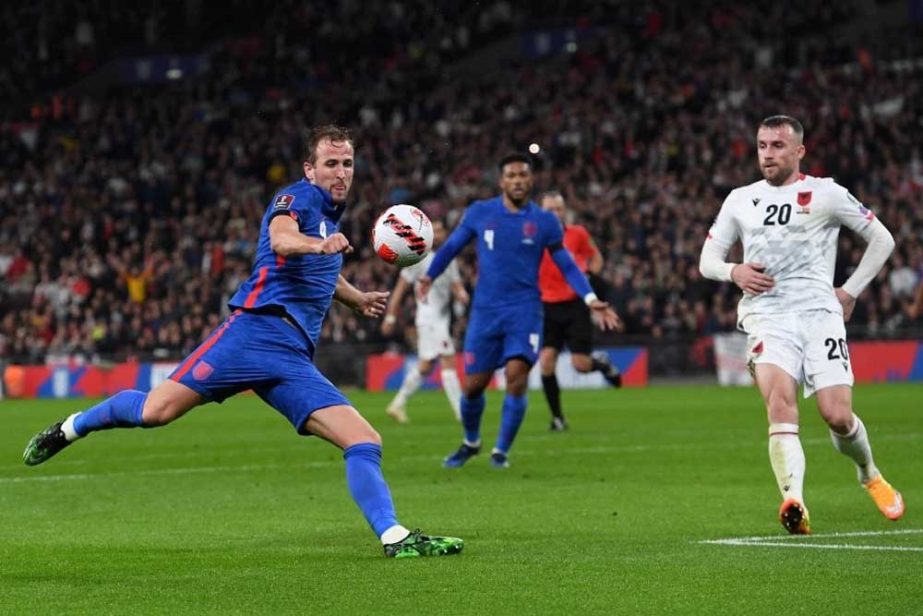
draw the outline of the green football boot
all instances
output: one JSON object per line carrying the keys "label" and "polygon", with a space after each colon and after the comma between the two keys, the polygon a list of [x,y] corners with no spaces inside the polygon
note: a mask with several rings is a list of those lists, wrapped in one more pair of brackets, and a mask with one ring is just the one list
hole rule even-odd
{"label": "green football boot", "polygon": [[457,554],[462,551],[464,543],[462,539],[451,537],[433,537],[425,535],[419,529],[412,531],[402,542],[384,545],[385,556],[395,558],[413,558],[427,556],[443,556]]}
{"label": "green football boot", "polygon": [[47,460],[71,444],[66,438],[61,428],[63,420],[45,429],[32,437],[23,453],[23,460],[26,465],[33,466],[37,465]]}

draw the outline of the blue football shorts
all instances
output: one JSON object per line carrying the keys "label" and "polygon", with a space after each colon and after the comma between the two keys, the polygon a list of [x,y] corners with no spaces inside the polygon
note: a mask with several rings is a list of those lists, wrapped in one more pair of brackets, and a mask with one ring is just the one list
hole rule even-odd
{"label": "blue football shorts", "polygon": [[521,358],[531,366],[537,361],[542,342],[543,326],[543,315],[541,303],[524,309],[517,308],[490,309],[472,308],[464,343],[465,374],[473,374],[491,372],[506,364],[509,359]]}
{"label": "blue football shorts", "polygon": [[267,403],[287,418],[300,434],[305,435],[304,425],[311,413],[319,409],[339,405],[352,406],[348,399],[320,372],[312,361],[307,340],[301,331],[281,317],[236,310],[194,351],[179,365],[169,378],[192,389],[210,401],[221,402],[239,392],[252,389]]}

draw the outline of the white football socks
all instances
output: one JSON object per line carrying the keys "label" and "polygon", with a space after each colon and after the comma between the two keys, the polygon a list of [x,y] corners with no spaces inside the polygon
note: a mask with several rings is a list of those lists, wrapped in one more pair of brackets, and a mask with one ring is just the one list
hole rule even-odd
{"label": "white football socks", "polygon": [[62,424],[61,429],[64,434],[67,441],[72,442],[81,437],[76,432],[74,428],[74,421],[79,413],[74,413],[66,418]]}
{"label": "white football socks", "polygon": [[792,498],[803,504],[803,485],[806,466],[805,458],[798,434],[799,430],[798,424],[778,423],[769,425],[769,453],[771,465],[779,488],[784,500]]}
{"label": "white football socks", "polygon": [[461,393],[461,386],[456,372],[454,368],[447,369],[443,368],[441,372],[442,385],[457,421],[461,419],[460,405]]}
{"label": "white football socks", "polygon": [[410,532],[409,530],[401,525],[394,525],[386,530],[381,536],[380,539],[383,545],[388,545],[398,543],[402,541],[409,536]]}
{"label": "white football socks", "polygon": [[400,388],[394,399],[393,404],[403,407],[406,403],[410,396],[418,390],[422,383],[422,374],[415,368],[408,371]]}
{"label": "white football socks", "polygon": [[854,422],[851,430],[845,435],[841,435],[831,430],[830,434],[834,447],[841,453],[852,459],[856,465],[859,482],[866,483],[880,474],[874,463],[866,429],[860,418],[854,414],[853,418]]}

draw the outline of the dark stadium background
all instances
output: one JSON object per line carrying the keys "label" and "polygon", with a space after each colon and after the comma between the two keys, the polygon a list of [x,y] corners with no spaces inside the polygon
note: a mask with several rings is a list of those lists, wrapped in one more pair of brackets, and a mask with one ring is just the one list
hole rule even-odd
{"label": "dark stadium background", "polygon": [[[851,339],[919,339],[923,322],[923,145],[923,2],[911,1],[780,2],[742,6],[734,2],[466,2],[436,3],[408,0],[388,2],[125,2],[102,1],[10,3],[0,9],[0,363],[42,363],[58,357],[97,362],[180,359],[224,316],[226,300],[248,272],[262,212],[275,189],[300,177],[301,131],[312,124],[333,121],[353,128],[357,141],[357,174],[343,229],[359,250],[347,259],[344,274],[360,288],[390,288],[397,272],[371,255],[368,232],[376,213],[393,203],[409,202],[454,225],[470,200],[496,193],[495,161],[506,152],[539,143],[537,189],[559,189],[605,253],[605,294],[626,321],[626,332],[601,342],[648,346],[652,377],[713,374],[709,334],[733,330],[736,289],[702,280],[696,266],[703,237],[726,192],[758,178],[752,138],[761,117],[782,112],[799,117],[807,127],[807,173],[833,176],[873,209],[895,235],[898,248],[885,268],[860,299],[850,329]],[[376,323],[334,307],[324,329],[318,363],[338,384],[361,384],[363,355],[412,348],[412,308],[409,297],[400,338],[383,339]],[[844,280],[861,256],[862,243],[845,230],[840,239],[836,283]],[[470,253],[463,268],[469,289],[477,276]]]}

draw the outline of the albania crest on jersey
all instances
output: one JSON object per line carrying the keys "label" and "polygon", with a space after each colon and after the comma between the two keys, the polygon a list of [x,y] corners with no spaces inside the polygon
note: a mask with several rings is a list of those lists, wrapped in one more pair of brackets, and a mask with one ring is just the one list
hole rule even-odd
{"label": "albania crest on jersey", "polygon": [[810,203],[812,198],[812,194],[811,190],[806,192],[799,192],[797,195],[797,203],[801,209],[796,213],[803,214],[810,214]]}

